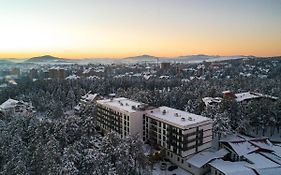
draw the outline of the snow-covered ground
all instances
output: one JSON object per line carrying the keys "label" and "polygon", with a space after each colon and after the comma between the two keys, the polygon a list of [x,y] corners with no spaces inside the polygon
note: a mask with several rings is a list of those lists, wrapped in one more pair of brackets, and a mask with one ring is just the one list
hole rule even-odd
{"label": "snow-covered ground", "polygon": [[186,171],[179,167],[176,169],[172,171],[170,171],[169,172],[168,167],[172,165],[170,162],[164,162],[167,163],[167,169],[165,170],[161,170],[160,167],[161,163],[158,163],[154,164],[153,169],[152,175],[192,175],[192,174]]}

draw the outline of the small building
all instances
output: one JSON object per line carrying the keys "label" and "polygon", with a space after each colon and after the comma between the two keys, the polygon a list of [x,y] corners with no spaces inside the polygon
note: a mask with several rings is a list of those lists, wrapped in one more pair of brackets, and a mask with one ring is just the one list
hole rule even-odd
{"label": "small building", "polygon": [[179,166],[187,170],[189,169],[186,159],[195,154],[210,148],[212,139],[212,128],[213,122],[211,119],[198,115],[164,106],[151,110],[148,110],[145,115],[144,138],[148,143],[155,147],[159,147],[165,150],[166,156],[170,161]]}
{"label": "small building", "polygon": [[206,97],[202,98],[202,100],[206,106],[211,106],[216,104],[221,103],[222,99],[223,98],[217,97],[214,98],[210,97]]}
{"label": "small building", "polygon": [[76,114],[78,114],[83,110],[88,107],[95,105],[97,99],[99,99],[99,95],[95,93],[96,94],[91,94],[91,92],[88,93],[81,97],[81,98],[77,106],[74,107],[74,110]]}
{"label": "small building", "polygon": [[251,165],[247,162],[245,161],[236,162],[226,161],[220,159],[216,159],[218,160],[215,160],[210,163],[209,164],[211,168],[211,175],[257,175],[252,169],[247,166]]}
{"label": "small building", "polygon": [[80,79],[80,77],[74,74],[72,75],[70,75],[64,79],[68,80],[76,80]]}
{"label": "small building", "polygon": [[115,98],[111,97],[113,98],[101,100],[97,100],[97,125],[105,132],[113,131],[119,133],[122,138],[123,138],[129,135],[134,135],[138,134],[142,139],[143,137],[143,117],[146,112],[145,110],[149,107],[145,104],[138,102],[125,98]]}
{"label": "small building", "polygon": [[219,141],[220,147],[226,149],[231,153],[230,157],[232,161],[240,161],[245,159],[245,155],[255,152],[259,152],[263,151],[270,152],[274,152],[274,150],[278,150],[278,148],[280,148],[279,151],[281,151],[280,147],[274,145],[266,138],[251,138],[246,136],[234,134],[234,135]]}
{"label": "small building", "polygon": [[238,102],[246,101],[254,99],[266,98],[274,101],[279,99],[277,98],[279,97],[276,97],[272,96],[259,93],[251,92],[246,92],[242,93],[236,93],[235,96],[235,100]]}
{"label": "small building", "polygon": [[241,102],[259,99],[264,98],[269,99],[273,101],[277,100],[280,98],[273,96],[264,94],[253,92],[248,92],[236,93],[236,94],[230,91],[223,91],[223,98],[219,97],[206,97],[202,98],[202,100],[205,104],[207,106],[212,106],[212,105],[221,103],[222,99],[225,98],[231,99],[235,99],[236,102]]}
{"label": "small building", "polygon": [[12,99],[8,99],[8,100],[1,104],[0,106],[0,110],[4,116],[31,116],[35,111],[34,112],[34,107],[29,103],[21,101],[19,101]]}
{"label": "small building", "polygon": [[210,169],[209,163],[217,159],[222,159],[228,155],[229,153],[230,152],[223,148],[215,152],[207,151],[202,152],[198,153],[186,160],[187,163],[189,168],[188,171],[195,175],[203,175],[211,170]]}
{"label": "small building", "polygon": [[[258,175],[281,175],[281,147],[277,145],[272,144],[267,138],[252,138],[241,135],[235,134],[224,139],[220,141],[220,147],[227,149],[230,153],[230,160],[233,162],[226,162],[228,163],[223,162],[222,164],[226,164],[226,166],[233,167],[240,166],[236,168],[242,169],[241,165],[254,171]],[[216,171],[222,174],[227,174],[225,169],[223,169],[222,165],[211,162],[210,164],[213,168],[212,173]],[[245,166],[244,162],[248,162]],[[245,170],[246,173],[249,170]]]}

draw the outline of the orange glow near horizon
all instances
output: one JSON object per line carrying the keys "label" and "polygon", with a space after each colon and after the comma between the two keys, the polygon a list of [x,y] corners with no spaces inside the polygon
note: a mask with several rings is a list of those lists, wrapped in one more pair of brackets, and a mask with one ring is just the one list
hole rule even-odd
{"label": "orange glow near horizon", "polygon": [[186,0],[165,1],[161,0],[106,0],[102,1],[92,0],[68,1],[70,0],[48,1],[29,0],[23,1],[19,0],[0,2],[0,58],[27,58],[44,55],[50,55],[63,58],[121,58],[140,55],[152,55],[158,57],[173,57],[199,54],[229,56],[236,55],[281,56],[281,25],[280,21],[281,7],[281,1],[267,0],[269,1],[259,0],[251,1],[247,0],[227,1],[214,0],[210,1]]}

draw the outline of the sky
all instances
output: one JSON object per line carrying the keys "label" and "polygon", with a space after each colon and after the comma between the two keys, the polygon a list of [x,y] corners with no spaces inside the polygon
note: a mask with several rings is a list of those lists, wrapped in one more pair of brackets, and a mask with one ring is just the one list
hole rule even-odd
{"label": "sky", "polygon": [[67,58],[118,58],[146,54],[162,57],[173,57],[183,55],[203,54],[214,55],[240,55],[273,56],[281,55],[281,0],[0,0],[0,58],[26,58],[41,55],[50,55]]}

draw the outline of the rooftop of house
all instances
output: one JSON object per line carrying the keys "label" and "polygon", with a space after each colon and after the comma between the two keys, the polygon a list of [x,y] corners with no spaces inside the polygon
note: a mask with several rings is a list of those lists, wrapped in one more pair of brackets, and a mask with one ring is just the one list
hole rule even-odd
{"label": "rooftop of house", "polygon": [[227,143],[229,147],[235,151],[237,155],[242,156],[244,156],[251,153],[256,152],[260,150],[265,150],[269,152],[271,152],[278,156],[281,156],[279,153],[280,151],[281,153],[281,147],[277,146],[273,144],[266,138],[251,138],[246,136],[238,135],[240,134],[235,134],[221,140],[219,141]]}
{"label": "rooftop of house", "polygon": [[273,168],[280,167],[281,169],[281,165],[276,163],[262,155],[263,154],[256,153],[253,153],[245,155],[245,158],[252,164],[248,167],[254,168],[252,169],[256,169]]}
{"label": "rooftop of house", "polygon": [[[278,100],[278,97],[268,95],[254,92],[247,92],[237,93],[235,94],[230,91],[223,91],[223,94],[231,94],[232,97],[238,102],[242,102],[242,101],[255,99],[262,98],[267,98],[273,100]],[[206,106],[211,104],[214,103],[221,103],[222,98],[220,97],[206,97],[202,98],[202,100],[205,104]]]}
{"label": "rooftop of house", "polygon": [[237,93],[235,94],[236,98],[236,101],[239,102],[246,100],[248,100],[258,98],[268,98],[273,100],[277,100],[279,98],[277,97],[272,96],[259,93],[251,92],[244,92],[242,93]]}
{"label": "rooftop of house", "polygon": [[91,101],[95,100],[95,98],[99,95],[95,93],[95,94],[88,93],[81,97],[82,100],[87,100],[85,101],[91,102]]}
{"label": "rooftop of house", "polygon": [[65,78],[67,80],[73,80],[80,79],[80,77],[74,74],[72,75],[71,75]]}
{"label": "rooftop of house", "polygon": [[215,160],[208,164],[222,172],[223,173],[227,175],[256,175],[256,173],[251,169],[247,167],[250,165],[250,164],[244,161],[236,162],[225,161],[220,159],[216,159],[218,160]]}
{"label": "rooftop of house", "polygon": [[221,97],[214,97],[216,98],[210,97],[204,97],[203,99],[202,97],[202,101],[205,103],[206,107],[208,105],[210,105],[214,103],[219,103],[223,100],[222,99]]}
{"label": "rooftop of house", "polygon": [[119,98],[114,98],[101,100],[97,100],[97,103],[103,105],[107,106],[107,107],[119,110],[126,112],[131,113],[139,111],[143,111],[145,106],[148,106],[142,103],[138,102],[122,97]]}
{"label": "rooftop of house", "polygon": [[190,158],[186,160],[186,162],[198,168],[200,168],[204,166],[206,164],[210,162],[215,159],[222,158],[228,154],[230,152],[223,148],[215,152],[206,151],[196,154]]}
{"label": "rooftop of house", "polygon": [[168,107],[164,106],[158,108],[156,108],[147,112],[147,113],[149,116],[150,117],[176,126],[182,128],[187,128],[193,125],[204,122],[212,122],[212,120],[206,117],[205,117],[184,111]]}
{"label": "rooftop of house", "polygon": [[2,109],[6,109],[15,107],[19,102],[18,100],[10,99],[8,99],[8,100],[1,104],[0,107]]}

